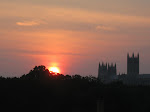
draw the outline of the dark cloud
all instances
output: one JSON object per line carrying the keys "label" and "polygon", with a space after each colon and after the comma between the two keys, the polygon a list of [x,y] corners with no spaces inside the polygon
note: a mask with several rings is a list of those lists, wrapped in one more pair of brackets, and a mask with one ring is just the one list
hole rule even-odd
{"label": "dark cloud", "polygon": [[82,54],[77,53],[67,52],[58,52],[44,51],[37,51],[39,50],[35,51],[37,50],[32,50],[18,49],[0,49],[0,54],[3,53],[12,53],[10,54],[14,53],[17,54],[15,53],[21,54],[34,55],[77,55],[77,56]]}

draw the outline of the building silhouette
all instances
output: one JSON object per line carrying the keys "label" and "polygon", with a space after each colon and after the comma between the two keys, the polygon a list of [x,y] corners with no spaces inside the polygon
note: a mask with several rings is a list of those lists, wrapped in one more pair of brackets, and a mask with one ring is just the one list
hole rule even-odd
{"label": "building silhouette", "polygon": [[117,73],[116,64],[116,62],[114,66],[113,63],[110,65],[108,63],[108,75],[111,76],[115,76]]}
{"label": "building silhouette", "polygon": [[108,64],[106,63],[107,64],[102,63],[102,66],[99,62],[98,74],[98,78],[103,81],[105,82],[109,82],[117,76],[116,62],[114,66],[112,62],[110,66],[109,62]]}
{"label": "building silhouette", "polygon": [[139,52],[136,57],[133,52],[132,56],[129,56],[129,52],[127,55],[127,74],[124,73],[122,74],[117,75],[117,70],[116,63],[115,65],[111,64],[110,66],[108,62],[108,66],[107,63],[105,64],[102,63],[102,66],[99,62],[98,75],[98,79],[99,79],[104,83],[109,83],[115,81],[121,81],[125,84],[134,85],[150,85],[150,74],[139,74],[139,69],[140,71],[139,64],[140,64],[139,61]]}
{"label": "building silhouette", "polygon": [[136,58],[134,55],[134,53],[133,53],[131,58],[128,53],[127,56],[127,74],[130,75],[139,75],[139,52]]}

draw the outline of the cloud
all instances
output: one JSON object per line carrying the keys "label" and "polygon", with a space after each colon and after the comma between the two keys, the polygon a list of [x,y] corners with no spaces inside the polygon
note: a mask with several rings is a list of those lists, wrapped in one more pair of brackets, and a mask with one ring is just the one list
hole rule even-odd
{"label": "cloud", "polygon": [[36,26],[41,24],[45,24],[45,22],[41,21],[23,21],[21,22],[17,22],[15,23],[19,26]]}
{"label": "cloud", "polygon": [[27,50],[16,50],[16,52],[21,53],[33,55],[78,55],[76,56],[80,55],[82,54],[70,52],[59,52],[45,51],[37,51],[31,50],[33,51]]}
{"label": "cloud", "polygon": [[12,53],[12,52],[15,53],[21,54],[32,55],[67,55],[78,56],[81,55],[79,56],[83,55],[79,53],[67,52],[58,52],[48,51],[34,50],[18,49],[11,49],[11,52],[10,51],[9,49],[0,49],[0,52],[3,53]]}
{"label": "cloud", "polygon": [[[74,8],[63,7],[53,6],[52,5],[48,6],[28,4],[18,4],[10,3],[4,4],[0,4],[0,8],[1,7],[4,9],[0,11],[1,16],[9,16],[7,17],[13,16],[20,17],[20,15],[27,18],[33,18],[33,20],[36,18],[43,18],[48,20],[53,23],[53,22],[57,22],[57,20],[66,21],[74,21],[90,23],[107,22],[115,24],[115,23],[118,24],[122,23],[125,24],[135,24],[133,23],[140,24],[150,24],[150,19],[149,17],[137,16],[131,16],[118,13],[103,12],[90,10]],[[21,22],[16,22],[22,25],[22,23],[29,26],[33,24],[34,25],[40,24],[37,22],[39,21],[25,21]],[[14,10],[9,10],[11,9],[16,9]],[[24,12],[23,14],[21,13]]]}
{"label": "cloud", "polygon": [[96,30],[100,30],[109,31],[116,31],[117,29],[113,27],[109,26],[99,25],[97,27],[96,25]]}
{"label": "cloud", "polygon": [[[12,21],[11,17],[15,18],[15,25],[22,26],[29,26],[27,27],[34,26],[39,26],[38,29],[43,30],[55,29],[59,30],[60,29],[64,30],[89,31],[97,30],[98,31],[114,31],[119,29],[119,32],[131,32],[131,30],[136,32],[138,31],[136,30],[145,32],[145,31],[149,32],[147,30],[150,25],[150,17],[145,16],[134,16],[117,13],[108,12],[104,12],[91,10],[82,9],[66,7],[55,6],[51,5],[48,7],[49,6],[30,4],[17,4],[9,3],[7,4],[0,4],[0,6],[4,10],[0,10],[0,17],[4,17],[9,19],[7,20],[1,21],[0,20],[0,24],[4,24],[5,27],[9,26],[9,29],[13,27],[9,25],[13,25],[14,25],[14,21]],[[42,20],[46,21],[46,25],[45,25],[40,21],[34,21],[38,19],[44,21]],[[23,30],[33,30],[28,28],[26,29],[20,29]],[[21,20],[16,22],[17,19],[21,19]],[[0,29],[4,29],[4,27],[0,27]],[[14,10],[9,10],[11,9],[16,9]],[[8,24],[8,22],[9,20],[10,24]],[[109,26],[106,25],[110,24],[109,25]],[[97,25],[99,26],[94,26]]]}

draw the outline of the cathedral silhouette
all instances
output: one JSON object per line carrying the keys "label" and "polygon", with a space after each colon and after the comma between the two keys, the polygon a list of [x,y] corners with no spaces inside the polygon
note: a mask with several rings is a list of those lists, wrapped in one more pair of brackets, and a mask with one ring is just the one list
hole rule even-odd
{"label": "cathedral silhouette", "polygon": [[113,62],[110,66],[108,62],[108,67],[106,62],[106,64],[102,63],[102,66],[99,62],[98,78],[104,81],[104,80],[108,80],[106,81],[113,79],[117,74],[116,65],[117,64],[113,65]]}
{"label": "cathedral silhouette", "polygon": [[134,85],[150,85],[150,74],[139,74],[139,52],[136,57],[135,55],[134,57],[134,52],[130,58],[129,54],[127,54],[127,74],[118,74],[117,76],[117,71],[116,62],[114,66],[112,62],[111,65],[106,63],[107,64],[102,63],[101,65],[99,62],[98,73],[98,79],[99,79],[104,83],[110,83],[116,81],[121,81],[125,84]]}
{"label": "cathedral silhouette", "polygon": [[128,53],[127,57],[127,74],[130,75],[138,75],[139,73],[139,52],[136,58],[133,53],[132,57],[131,58]]}

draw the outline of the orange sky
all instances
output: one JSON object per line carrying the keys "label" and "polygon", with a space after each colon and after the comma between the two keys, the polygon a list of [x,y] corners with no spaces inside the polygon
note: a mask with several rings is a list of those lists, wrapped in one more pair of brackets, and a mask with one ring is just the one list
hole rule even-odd
{"label": "orange sky", "polygon": [[81,1],[77,0],[76,1],[72,0],[69,1],[65,0],[60,1],[36,0],[25,0],[15,0],[11,2],[7,0],[1,0],[0,4],[1,9],[0,12],[0,73],[4,76],[20,76],[27,73],[36,65],[44,65],[47,67],[51,66],[54,64],[59,67],[63,74],[71,74],[92,75],[97,76],[97,70],[99,62],[110,62],[117,63],[117,69],[118,73],[126,72],[126,58],[127,52],[131,53],[133,52],[140,53],[140,73],[149,73],[149,68],[148,68],[150,61],[149,59],[150,55],[149,51],[150,45],[150,30],[149,32],[150,24],[149,6],[150,2],[144,0],[143,2],[139,0],[139,1],[135,3],[128,0],[124,3],[114,0],[119,4],[112,3],[112,0],[100,1],[94,0],[93,2],[89,1],[85,3],[85,0]]}

